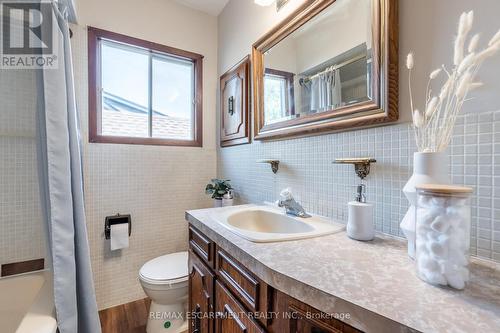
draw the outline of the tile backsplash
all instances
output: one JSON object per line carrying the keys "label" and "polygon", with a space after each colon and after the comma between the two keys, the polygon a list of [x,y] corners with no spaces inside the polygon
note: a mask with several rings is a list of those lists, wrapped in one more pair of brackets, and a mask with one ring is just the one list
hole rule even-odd
{"label": "tile backsplash", "polygon": [[35,113],[36,107],[36,76],[34,70],[14,70],[2,69],[0,73],[0,213],[0,264],[5,264],[35,259],[44,258],[46,251],[46,244],[39,195],[36,149]]}
{"label": "tile backsplash", "polygon": [[[355,186],[359,181],[351,165],[337,165],[331,163],[335,158],[350,157],[373,157],[378,160],[372,167],[370,175],[366,179],[368,201],[375,204],[375,222],[377,231],[403,237],[399,224],[409,206],[402,189],[412,173],[413,153],[416,149],[411,126],[407,123],[311,137],[269,142],[256,142],[252,144],[219,149],[218,158],[219,176],[230,179],[237,193],[239,203],[271,201],[277,200],[281,189],[289,186],[298,200],[308,211],[343,221],[347,221],[347,202],[354,198]],[[500,111],[464,114],[458,119],[452,144],[448,149],[453,184],[463,184],[473,187],[472,210],[471,253],[480,257],[500,261]],[[256,163],[256,160],[264,158],[280,159],[280,169],[276,175],[272,173],[269,165]]]}

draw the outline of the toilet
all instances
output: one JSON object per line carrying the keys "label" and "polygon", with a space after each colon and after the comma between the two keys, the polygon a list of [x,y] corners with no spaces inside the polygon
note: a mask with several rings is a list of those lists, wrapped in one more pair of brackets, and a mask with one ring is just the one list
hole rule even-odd
{"label": "toilet", "polygon": [[179,252],[158,257],[149,261],[143,265],[139,272],[139,279],[143,289],[146,294],[151,300],[151,305],[148,318],[146,333],[179,333],[187,331],[187,325],[186,312],[188,296],[188,252]]}

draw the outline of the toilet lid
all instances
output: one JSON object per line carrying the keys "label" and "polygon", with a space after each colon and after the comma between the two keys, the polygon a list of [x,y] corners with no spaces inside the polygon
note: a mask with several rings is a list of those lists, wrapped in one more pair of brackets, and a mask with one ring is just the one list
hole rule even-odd
{"label": "toilet lid", "polygon": [[144,264],[140,270],[140,275],[148,280],[159,281],[168,281],[181,279],[188,276],[188,252],[179,252],[162,256],[161,256],[151,260]]}

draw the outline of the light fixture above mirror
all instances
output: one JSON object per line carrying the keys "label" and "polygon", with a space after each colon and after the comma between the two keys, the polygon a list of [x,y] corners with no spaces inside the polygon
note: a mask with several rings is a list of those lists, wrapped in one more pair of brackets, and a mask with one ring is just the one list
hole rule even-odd
{"label": "light fixture above mirror", "polygon": [[260,6],[269,6],[276,0],[254,0],[254,3]]}
{"label": "light fixture above mirror", "polygon": [[276,11],[280,11],[289,1],[289,0],[254,0],[254,3],[260,6],[262,6],[266,7],[271,5],[276,1]]}
{"label": "light fixture above mirror", "polygon": [[284,7],[289,1],[290,0],[276,0],[276,10],[278,11]]}

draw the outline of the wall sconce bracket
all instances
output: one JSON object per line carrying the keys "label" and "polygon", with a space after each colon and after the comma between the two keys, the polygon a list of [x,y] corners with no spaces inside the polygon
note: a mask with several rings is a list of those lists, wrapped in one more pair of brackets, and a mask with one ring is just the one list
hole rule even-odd
{"label": "wall sconce bracket", "polygon": [[263,160],[258,160],[257,163],[267,163],[271,165],[272,172],[275,174],[277,173],[279,169],[279,165],[280,161],[279,160],[269,159],[265,159]]}
{"label": "wall sconce bracket", "polygon": [[370,167],[371,163],[376,163],[376,159],[372,158],[339,158],[341,159],[337,159],[332,163],[337,164],[354,164],[356,174],[363,180],[365,178],[369,175],[370,171]]}

